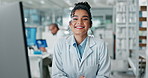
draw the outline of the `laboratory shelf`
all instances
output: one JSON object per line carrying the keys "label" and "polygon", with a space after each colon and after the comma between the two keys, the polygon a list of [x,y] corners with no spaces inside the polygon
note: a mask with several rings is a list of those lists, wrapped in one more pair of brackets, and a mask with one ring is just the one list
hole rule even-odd
{"label": "laboratory shelf", "polygon": [[136,64],[137,60],[134,59],[129,57],[128,60],[129,63],[135,75],[137,74],[136,71]]}

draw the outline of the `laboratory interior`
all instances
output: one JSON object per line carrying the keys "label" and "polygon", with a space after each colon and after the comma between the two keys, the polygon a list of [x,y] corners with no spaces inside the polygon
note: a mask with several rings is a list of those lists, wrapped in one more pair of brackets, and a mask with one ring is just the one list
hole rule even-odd
{"label": "laboratory interior", "polygon": [[[0,8],[6,5],[10,5],[16,2],[17,2],[21,1],[23,5],[22,4],[23,19],[25,27],[25,37],[27,50],[26,52],[28,56],[27,57],[29,61],[29,69],[31,70],[27,71],[31,74],[31,78],[48,78],[52,78],[52,63],[54,51],[54,45],[57,41],[59,37],[68,37],[73,34],[69,26],[69,22],[71,19],[70,14],[73,8],[75,3],[87,1],[90,5],[91,6],[92,22],[92,26],[87,32],[89,36],[92,36],[96,38],[103,39],[108,48],[108,53],[111,60],[111,63],[110,78],[148,78],[148,44],[147,46],[148,40],[147,41],[148,33],[148,29],[147,31],[148,25],[148,0],[0,0]],[[50,26],[55,24],[58,28],[54,27]],[[15,57],[21,58],[21,56],[17,56]],[[107,77],[102,77],[105,78],[109,78]],[[1,14],[2,10],[0,10]],[[57,31],[59,32],[61,33],[57,33]],[[45,75],[49,75],[47,76],[45,77]],[[0,31],[2,31],[1,28]],[[0,65],[1,66],[2,62]],[[11,62],[10,65],[11,67]]]}

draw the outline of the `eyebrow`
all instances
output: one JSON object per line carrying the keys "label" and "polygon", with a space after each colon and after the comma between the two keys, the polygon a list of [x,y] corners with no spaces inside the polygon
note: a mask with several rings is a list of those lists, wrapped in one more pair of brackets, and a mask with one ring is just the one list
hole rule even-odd
{"label": "eyebrow", "polygon": [[[90,17],[85,15],[83,16],[81,17]],[[72,16],[75,17],[79,17],[76,15]]]}
{"label": "eyebrow", "polygon": [[87,16],[82,16],[85,17],[89,17]]}

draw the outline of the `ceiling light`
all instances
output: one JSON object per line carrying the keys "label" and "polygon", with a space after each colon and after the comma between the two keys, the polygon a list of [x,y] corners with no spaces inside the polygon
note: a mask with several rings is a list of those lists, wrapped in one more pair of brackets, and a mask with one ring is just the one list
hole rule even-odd
{"label": "ceiling light", "polygon": [[69,10],[72,10],[73,8],[74,7],[69,7]]}
{"label": "ceiling light", "polygon": [[30,4],[34,3],[32,1],[28,1],[29,5]]}
{"label": "ceiling light", "polygon": [[45,1],[43,0],[40,1],[41,4],[45,4]]}
{"label": "ceiling light", "polygon": [[25,22],[27,22],[27,18],[25,18]]}
{"label": "ceiling light", "polygon": [[72,4],[70,0],[63,0],[70,6],[72,6]]}

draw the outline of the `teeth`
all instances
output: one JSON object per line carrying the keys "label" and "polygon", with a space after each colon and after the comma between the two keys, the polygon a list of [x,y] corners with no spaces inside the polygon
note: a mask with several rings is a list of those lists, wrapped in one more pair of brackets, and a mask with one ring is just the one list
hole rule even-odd
{"label": "teeth", "polygon": [[75,27],[78,28],[85,28],[83,27]]}

